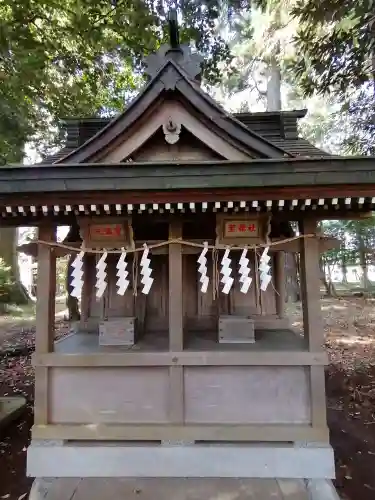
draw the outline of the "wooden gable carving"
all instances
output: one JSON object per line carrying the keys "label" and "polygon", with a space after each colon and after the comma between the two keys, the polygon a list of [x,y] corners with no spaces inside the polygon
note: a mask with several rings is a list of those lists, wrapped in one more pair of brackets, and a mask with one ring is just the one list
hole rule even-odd
{"label": "wooden gable carving", "polygon": [[[249,154],[240,149],[224,138],[219,136],[188,109],[179,102],[171,101],[165,101],[154,112],[148,113],[143,120],[126,133],[125,137],[121,136],[108,148],[96,157],[96,161],[100,162],[117,163],[130,158],[136,161],[156,161],[161,160],[166,161],[195,159],[199,160],[219,158],[229,160],[247,161],[251,158]],[[158,137],[156,145],[153,140],[154,135]],[[138,150],[143,150],[139,158]],[[183,133],[185,141],[183,141],[182,133]],[[179,153],[180,149],[184,150]]]}
{"label": "wooden gable carving", "polygon": [[[145,150],[146,143],[158,133],[163,132],[164,157],[170,149],[169,147],[179,143],[182,131],[188,132],[197,141],[201,144],[202,156],[195,159],[207,159],[207,151],[212,151],[213,158],[219,157],[225,160],[244,161],[254,158],[279,158],[292,156],[248,128],[221,107],[202,90],[196,81],[191,80],[181,67],[173,60],[166,60],[164,65],[153,78],[149,84],[121,115],[116,118],[80,147],[56,163],[104,162],[115,163],[125,161],[141,149]],[[172,152],[170,159],[174,159]]]}

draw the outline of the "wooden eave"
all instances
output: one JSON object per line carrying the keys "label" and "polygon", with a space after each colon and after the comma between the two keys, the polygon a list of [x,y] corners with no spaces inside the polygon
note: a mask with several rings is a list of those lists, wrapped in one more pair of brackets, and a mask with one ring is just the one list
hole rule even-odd
{"label": "wooden eave", "polygon": [[240,212],[244,211],[263,212],[274,212],[291,220],[299,220],[312,210],[316,218],[354,218],[364,216],[375,209],[375,157],[348,157],[342,158],[259,160],[244,162],[145,163],[95,164],[71,164],[0,167],[0,224],[5,225],[37,225],[48,219],[58,224],[70,224],[76,216],[109,215],[164,211],[173,213],[209,211]]}
{"label": "wooden eave", "polygon": [[210,127],[210,129],[222,137],[227,137],[229,142],[237,144],[239,148],[251,157],[272,158],[292,157],[292,155],[249,129],[243,123],[227,112],[205,93],[201,89],[197,83],[190,80],[180,67],[170,60],[161,69],[156,76],[134,100],[126,110],[82,145],[62,158],[57,159],[56,163],[75,163],[88,162],[112,143],[117,140],[127,131],[159,100],[165,98],[181,98],[186,100],[195,110],[196,115],[201,117]]}
{"label": "wooden eave", "polygon": [[33,193],[44,196],[49,193],[74,193],[94,191],[120,191],[124,190],[163,191],[186,189],[270,188],[303,187],[306,194],[313,187],[331,186],[337,188],[337,193],[341,193],[339,185],[368,186],[370,192],[375,191],[375,157],[344,157],[340,158],[324,158],[251,160],[247,162],[232,162],[228,161],[210,162],[139,163],[101,164],[60,164],[27,166],[21,165],[0,167],[0,196]]}

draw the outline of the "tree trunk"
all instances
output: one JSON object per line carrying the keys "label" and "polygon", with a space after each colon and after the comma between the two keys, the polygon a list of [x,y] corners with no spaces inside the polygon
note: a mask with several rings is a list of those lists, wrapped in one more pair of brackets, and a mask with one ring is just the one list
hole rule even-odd
{"label": "tree trunk", "polygon": [[342,256],[341,262],[342,278],[342,284],[347,285],[348,285],[348,280],[347,276],[348,272],[346,258],[345,256]]}
{"label": "tree trunk", "polygon": [[[269,61],[268,62],[268,70],[267,93],[267,111],[279,111],[282,109],[281,94],[281,70],[279,62],[281,51],[281,47],[280,40],[277,40],[273,52]],[[276,6],[275,16],[273,24],[273,29],[278,30],[281,26],[281,5]]]}
{"label": "tree trunk", "polygon": [[275,56],[273,56],[270,61],[268,68],[268,76],[269,74],[267,85],[267,111],[280,111],[282,106],[281,101],[281,73],[279,64]]}
{"label": "tree trunk", "polygon": [[330,277],[328,279],[325,270],[324,261],[321,257],[319,260],[319,264],[321,276],[321,280],[326,290],[326,293],[328,297],[337,297],[337,295],[335,287]]}
{"label": "tree trunk", "polygon": [[368,272],[367,259],[366,253],[364,249],[360,249],[359,255],[360,259],[360,264],[362,271],[362,285],[365,291],[368,291],[371,285],[371,283],[368,276]]}
{"label": "tree trunk", "polygon": [[296,255],[292,253],[285,253],[286,279],[286,295],[287,301],[296,302],[300,301],[300,291],[298,275],[298,264],[296,259]]}
{"label": "tree trunk", "polygon": [[17,250],[18,233],[17,228],[0,228],[0,257],[3,259],[6,266],[10,267],[12,279],[14,282],[14,287],[12,285],[11,302],[17,304],[28,304],[31,300],[20,280],[20,275]]}
{"label": "tree trunk", "polygon": [[368,291],[371,285],[371,283],[368,276],[368,269],[367,260],[366,247],[365,242],[363,238],[363,236],[360,231],[357,236],[358,236],[359,248],[359,257],[360,265],[362,272],[362,285],[365,291]]}

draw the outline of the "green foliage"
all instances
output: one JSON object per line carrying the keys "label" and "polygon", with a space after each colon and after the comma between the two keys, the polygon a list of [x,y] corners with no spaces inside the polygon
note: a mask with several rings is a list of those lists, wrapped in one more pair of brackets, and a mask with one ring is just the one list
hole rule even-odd
{"label": "green foliage", "polygon": [[372,78],[373,71],[372,62],[375,45],[374,29],[375,25],[375,0],[359,0],[355,2],[348,0],[298,0],[292,11],[293,15],[299,20],[299,27],[295,39],[299,54],[293,64],[293,70],[304,90],[306,95],[311,95],[316,91],[324,93],[335,91],[346,94],[350,91],[359,87],[365,82]]}
{"label": "green foliage", "polygon": [[288,99],[297,97],[300,104],[305,99],[321,94],[320,105],[302,122],[301,133],[312,142],[333,153],[340,154],[370,155],[375,153],[375,45],[375,4],[374,0],[361,0],[357,2],[346,0],[259,0],[257,3],[265,13],[279,9],[283,14],[287,13],[294,22],[290,32],[290,46],[295,48],[287,54],[283,54],[280,63],[284,85],[289,89]]}
{"label": "green foliage", "polygon": [[[182,0],[178,2],[159,0],[66,0],[25,0],[18,2],[11,0],[1,0],[0,5],[0,157],[3,162],[19,162],[22,158],[22,148],[26,141],[34,142],[34,146],[40,147],[51,128],[59,119],[70,116],[82,116],[114,113],[123,110],[125,104],[143,82],[140,71],[143,57],[156,49],[168,36],[166,18],[171,5],[177,6],[181,15],[180,42],[194,41],[197,49],[205,56],[205,76],[210,82],[219,80],[218,61],[229,61],[230,55],[227,45],[216,33],[216,26],[220,13],[221,1]],[[229,11],[242,7],[239,1],[228,2]]]}
{"label": "green foliage", "polygon": [[16,289],[16,285],[11,271],[11,267],[6,266],[4,260],[0,257],[0,303],[4,304],[15,303],[17,302],[15,297]]}
{"label": "green foliage", "polygon": [[368,274],[368,266],[375,263],[373,247],[375,246],[375,215],[366,219],[354,220],[348,220],[326,221],[323,224],[324,233],[337,238],[341,241],[342,245],[339,249],[333,249],[325,253],[321,258],[322,263],[326,269],[330,269],[335,265],[341,267],[343,271],[349,266],[360,266],[362,269],[362,279],[364,288],[368,289],[370,285]]}
{"label": "green foliage", "polygon": [[344,101],[340,109],[333,117],[337,128],[341,133],[341,150],[343,154],[364,155],[375,155],[375,106],[372,86],[365,84],[349,98]]}

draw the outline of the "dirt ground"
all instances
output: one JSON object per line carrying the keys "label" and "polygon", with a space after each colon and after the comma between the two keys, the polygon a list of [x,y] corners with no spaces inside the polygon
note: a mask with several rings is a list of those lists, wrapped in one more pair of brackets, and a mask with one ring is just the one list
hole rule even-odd
{"label": "dirt ground", "polygon": [[[331,443],[335,451],[336,461],[336,486],[341,497],[345,500],[374,500],[375,494],[375,301],[361,298],[346,299],[322,299],[322,314],[324,318],[326,335],[326,346],[330,359],[330,364],[326,372],[328,420],[331,433]],[[33,479],[25,477],[26,454],[33,417],[32,413],[33,391],[33,370],[30,364],[30,355],[34,342],[34,331],[32,323],[20,325],[0,322],[0,349],[11,349],[15,345],[23,349],[0,356],[0,396],[9,395],[22,395],[28,399],[27,407],[20,419],[7,427],[0,436],[0,499],[21,500],[26,497]],[[297,305],[290,308],[289,313],[295,327],[301,329],[301,308]],[[64,335],[68,330],[67,324],[62,321],[57,322],[57,336]]]}

